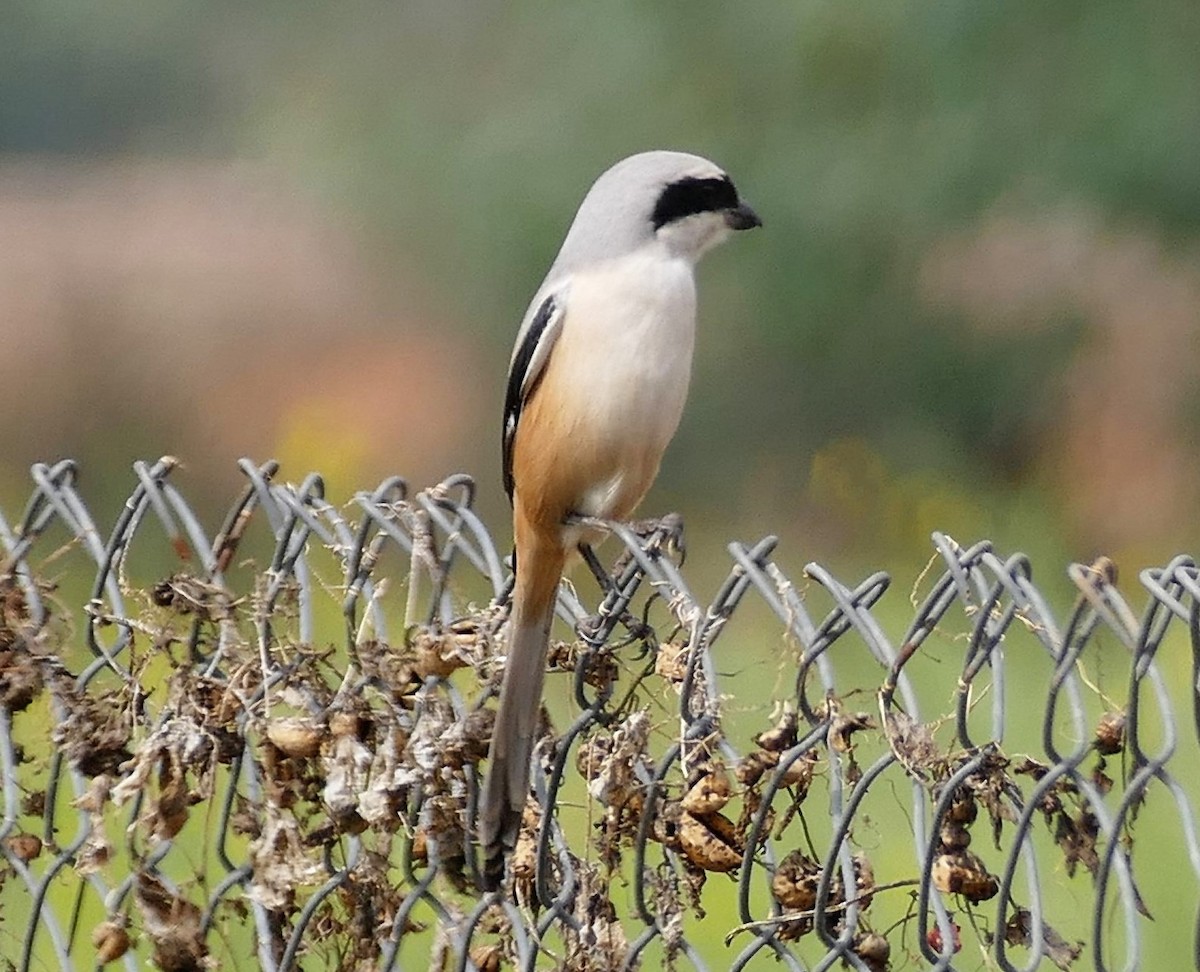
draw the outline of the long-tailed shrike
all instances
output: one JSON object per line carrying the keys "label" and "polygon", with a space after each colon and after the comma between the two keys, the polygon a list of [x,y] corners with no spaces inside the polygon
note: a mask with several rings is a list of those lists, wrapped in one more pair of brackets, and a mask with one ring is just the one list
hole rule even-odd
{"label": "long-tailed shrike", "polygon": [[584,198],[555,261],[525,314],[511,359],[503,421],[503,477],[514,510],[515,580],[507,662],[489,757],[490,766],[482,800],[480,835],[485,853],[485,883],[492,889],[502,881],[505,858],[515,843],[528,793],[531,752],[538,721],[547,649],[559,582],[570,554],[589,537],[579,518],[626,520],[655,479],[662,455],[678,425],[688,389],[693,354],[696,298],[693,267],[702,255],[733,232],[761,225],[756,213],[741,200],[729,176],[709,160],[683,153],[655,150],[623,159],[601,175]]}

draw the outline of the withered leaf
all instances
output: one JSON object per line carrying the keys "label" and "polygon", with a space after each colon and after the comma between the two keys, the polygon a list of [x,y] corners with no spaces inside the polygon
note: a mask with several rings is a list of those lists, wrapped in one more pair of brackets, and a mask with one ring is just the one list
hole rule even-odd
{"label": "withered leaf", "polygon": [[1055,839],[1063,851],[1065,864],[1068,875],[1073,877],[1078,864],[1082,863],[1092,875],[1096,874],[1099,864],[1096,845],[1099,828],[1098,820],[1090,810],[1083,808],[1075,818],[1065,811],[1058,815],[1056,823]]}
{"label": "withered leaf", "polygon": [[[1059,970],[1068,970],[1082,952],[1083,946],[1081,941],[1073,945],[1069,943],[1051,926],[1043,921],[1041,929],[1043,946],[1047,956]],[[1031,948],[1035,946],[1032,937],[1033,921],[1031,913],[1026,909],[1018,907],[1008,921],[1005,928],[1005,940],[1007,944]]]}

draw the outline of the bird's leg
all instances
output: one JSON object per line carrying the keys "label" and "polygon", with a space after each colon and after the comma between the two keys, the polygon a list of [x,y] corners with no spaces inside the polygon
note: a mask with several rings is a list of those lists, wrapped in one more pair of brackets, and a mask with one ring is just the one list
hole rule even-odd
{"label": "bird's leg", "polygon": [[592,530],[602,531],[607,533],[612,531],[614,525],[617,521],[591,516],[576,512],[570,512],[564,516],[562,522],[564,526],[577,527]]}
{"label": "bird's leg", "polygon": [[[660,555],[664,550],[676,553],[682,564],[685,554],[682,517],[673,513],[660,518],[635,521],[624,524],[636,534],[645,552]],[[577,548],[608,600],[617,594],[616,580],[624,571],[633,556],[627,548],[618,559],[611,573],[606,572],[590,544],[581,541]],[[564,518],[564,525],[611,532],[618,522],[574,513]],[[592,642],[603,629],[604,619],[602,613],[585,618],[576,625],[579,635]],[[620,620],[635,637],[644,637],[647,627],[644,622],[625,609],[621,614]]]}
{"label": "bird's leg", "polygon": [[[604,593],[611,593],[615,585],[613,578],[604,568],[590,543],[581,540],[577,545],[577,550]],[[612,521],[588,516],[572,511],[565,516],[562,521],[563,526],[580,528],[608,533],[612,531]]]}
{"label": "bird's leg", "polygon": [[[602,634],[606,627],[606,617],[603,607],[604,603],[617,600],[619,596],[614,575],[605,570],[591,544],[581,541],[577,546],[579,553],[596,580],[603,594],[600,612],[588,616],[577,622],[576,629],[578,633],[585,641],[598,647],[603,640]],[[613,529],[610,521],[575,513],[571,513],[564,517],[564,525],[609,532]],[[621,618],[623,622],[629,612],[623,611]]]}
{"label": "bird's leg", "polygon": [[585,542],[580,542],[577,548],[582,558],[603,591],[607,594],[611,592],[614,586],[612,579],[600,562],[591,545]]}

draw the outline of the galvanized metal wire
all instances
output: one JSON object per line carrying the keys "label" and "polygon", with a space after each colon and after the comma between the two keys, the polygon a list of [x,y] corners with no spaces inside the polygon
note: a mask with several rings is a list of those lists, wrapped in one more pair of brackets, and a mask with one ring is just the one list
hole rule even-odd
{"label": "galvanized metal wire", "polygon": [[[1166,808],[1177,850],[1165,893],[1195,902],[1200,879],[1196,781],[1172,770],[1195,765],[1200,732],[1200,569],[1184,555],[1140,575],[1140,608],[1127,601],[1107,560],[1068,568],[1074,603],[1057,613],[1033,581],[1029,560],[937,534],[919,597],[884,610],[891,579],[881,572],[849,585],[812,563],[794,583],[775,560],[776,539],[729,544],[729,573],[710,600],[694,594],[677,554],[680,523],[611,527],[620,555],[603,587],[563,586],[553,667],[571,674],[538,748],[527,826],[502,893],[480,894],[474,816],[504,647],[510,569],[473,507],[475,483],[461,475],[414,494],[396,477],[335,507],[316,473],[296,485],[279,482],[277,463],[239,463],[247,483],[212,536],[175,484],[176,460],[135,464],[133,489],[111,528],[101,528],[80,491],[73,462],[34,466],[32,495],[19,519],[0,514],[0,848],[7,866],[0,890],[0,928],[11,967],[79,969],[117,961],[127,968],[633,969],[646,968],[932,969],[1141,968],[1148,936],[1173,935],[1200,970],[1200,926],[1163,928],[1147,919],[1163,876],[1140,869],[1139,815]],[[790,678],[774,699],[745,699],[724,650],[732,621],[765,608]],[[932,651],[954,676],[947,703],[930,713],[917,667]],[[1159,649],[1168,644],[1172,673],[1187,672],[1190,715],[1178,715]],[[1095,684],[1088,653],[1104,653],[1108,692]],[[1045,674],[1034,693],[1020,671],[1038,656]],[[899,638],[887,631],[898,612],[912,616]],[[757,723],[739,745],[731,728],[740,720]]]}

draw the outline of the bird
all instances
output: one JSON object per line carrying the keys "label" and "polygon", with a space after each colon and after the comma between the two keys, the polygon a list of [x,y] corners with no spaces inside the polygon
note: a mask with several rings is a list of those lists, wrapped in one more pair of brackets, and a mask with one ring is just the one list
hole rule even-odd
{"label": "bird", "polygon": [[531,753],[539,719],[545,666],[559,583],[571,557],[594,537],[596,521],[626,521],[655,480],[662,456],[680,421],[690,381],[696,316],[695,265],[704,254],[734,233],[762,225],[757,213],[741,199],[729,175],[713,162],[691,153],[657,150],[626,156],[601,174],[583,198],[556,257],[524,315],[510,360],[502,428],[503,484],[513,509],[515,575],[504,672],[479,813],[479,837],[484,853],[483,885],[489,891],[502,886],[506,861],[515,846],[528,793]]}

